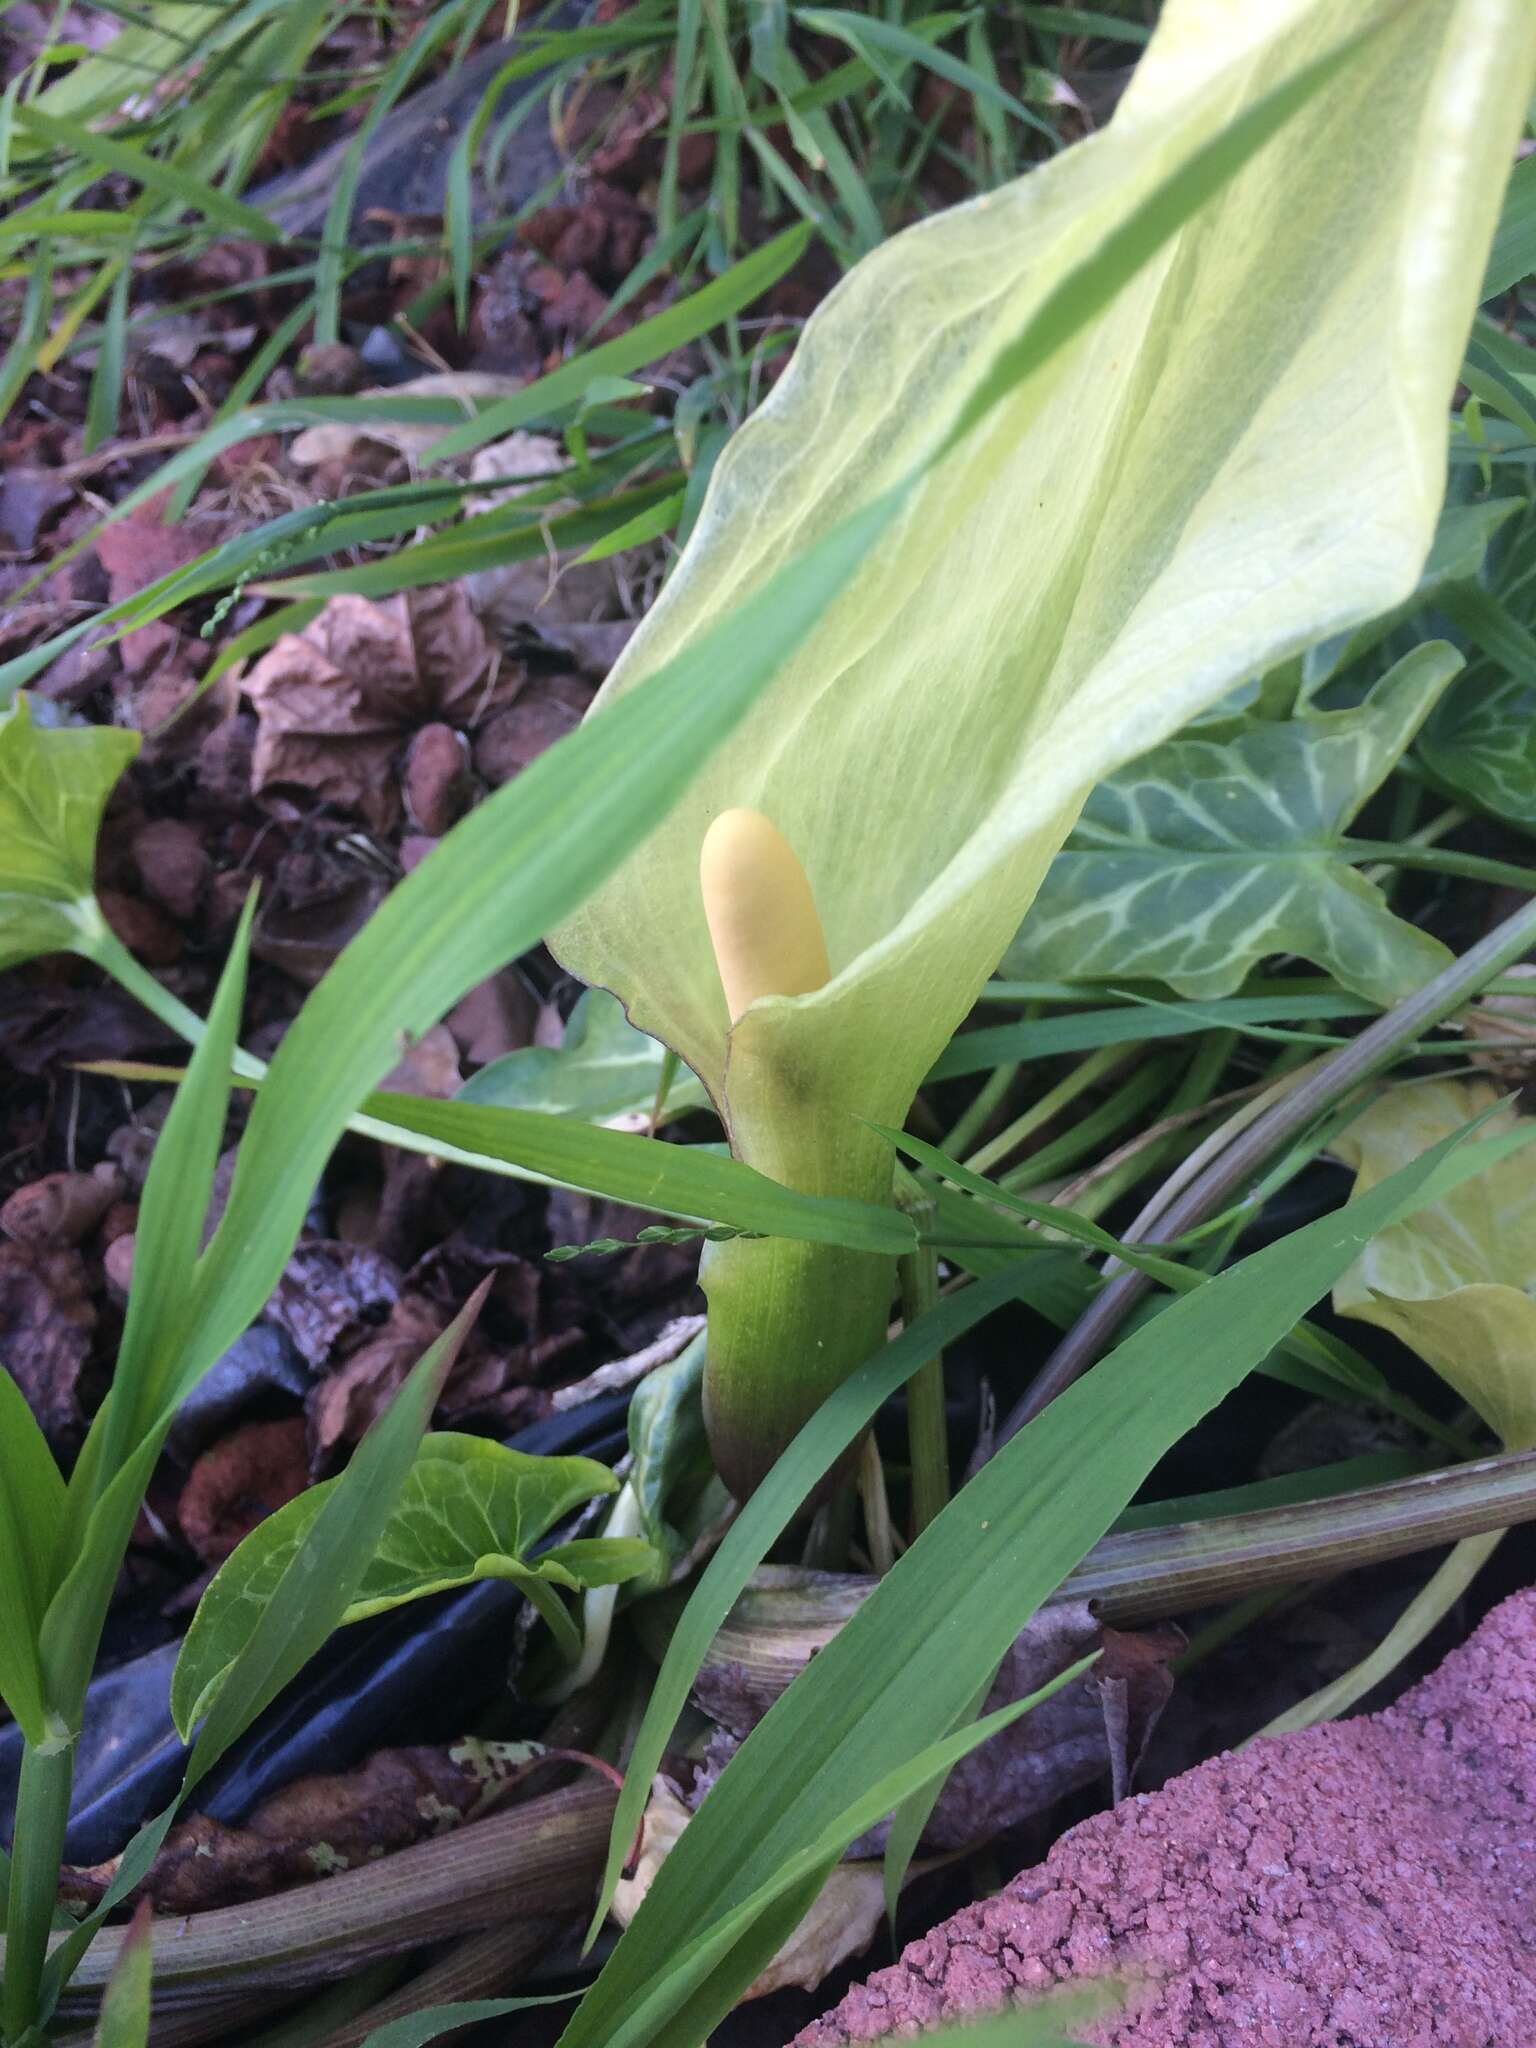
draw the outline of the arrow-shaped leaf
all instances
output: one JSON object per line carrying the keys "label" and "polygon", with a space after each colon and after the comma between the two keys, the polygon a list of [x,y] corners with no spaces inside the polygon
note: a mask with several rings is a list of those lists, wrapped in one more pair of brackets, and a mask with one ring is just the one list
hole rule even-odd
{"label": "arrow-shaped leaf", "polygon": [[1187,997],[1218,997],[1238,987],[1253,964],[1272,954],[1294,953],[1329,971],[1346,987],[1386,1005],[1440,971],[1449,957],[1441,943],[1392,914],[1380,892],[1348,862],[1344,830],[1395,764],[1461,661],[1447,642],[1427,643],[1399,662],[1359,708],[1251,726],[1229,741],[1182,739],[1161,746],[1103,782],[1091,793],[1068,847],[1056,860],[1001,970],[1007,977],[1094,980],[1137,977],[1162,980]]}

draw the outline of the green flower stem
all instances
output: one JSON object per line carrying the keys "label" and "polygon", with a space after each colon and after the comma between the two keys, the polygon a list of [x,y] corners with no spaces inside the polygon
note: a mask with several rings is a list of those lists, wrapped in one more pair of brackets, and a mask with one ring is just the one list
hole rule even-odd
{"label": "green flower stem", "polygon": [[892,1262],[888,1257],[784,1239],[734,1240],[706,1245],[699,1276],[710,1310],[704,1390],[705,1418],[717,1471],[738,1500],[746,1499],[805,1422],[850,1372],[884,1345],[893,1290]]}
{"label": "green flower stem", "polygon": [[[943,1353],[937,1353],[914,1374],[907,1387],[911,1480],[911,1533],[914,1540],[938,1516],[950,1498],[948,1441]],[[902,1315],[909,1326],[939,1301],[937,1254],[933,1246],[921,1244],[899,1261]],[[922,1233],[932,1228],[936,1204],[915,1177],[902,1167],[898,1174],[898,1200]]]}
{"label": "green flower stem", "polygon": [[[715,1466],[737,1499],[746,1499],[810,1416],[852,1370],[884,1345],[895,1287],[894,1261],[889,1256],[785,1239],[742,1239],[706,1244],[699,1277],[710,1310],[703,1407]],[[894,1163],[890,1145],[840,1102],[823,1100],[803,1067],[777,1053],[772,1030],[759,1030],[756,1010],[736,1028],[725,1082],[732,1153],[772,1179],[803,1192],[891,1204]],[[854,1447],[823,1485],[822,1497],[857,1469]]]}
{"label": "green flower stem", "polygon": [[39,2018],[40,1987],[56,1903],[73,1776],[73,1747],[67,1744],[51,1749],[25,1747],[16,1801],[6,1927],[3,1982],[0,1986],[0,2028],[7,2043],[19,2043]]}

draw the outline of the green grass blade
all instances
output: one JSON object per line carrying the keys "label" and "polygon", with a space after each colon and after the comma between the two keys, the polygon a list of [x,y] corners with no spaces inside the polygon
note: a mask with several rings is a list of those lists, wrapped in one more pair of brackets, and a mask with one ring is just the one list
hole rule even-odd
{"label": "green grass blade", "polygon": [[281,232],[266,215],[143,148],[107,136],[71,120],[45,113],[37,105],[22,105],[16,111],[16,126],[41,142],[61,149],[135,182],[154,195],[195,212],[238,237],[266,243],[281,241]]}
{"label": "green grass blade", "polygon": [[[872,1123],[895,1147],[983,1203],[993,1203],[1032,1222],[1065,1235],[1092,1250],[1103,1252],[1143,1271],[1171,1287],[1183,1289],[1202,1284],[1208,1276],[1179,1266],[1176,1262],[1122,1242],[1090,1220],[1059,1206],[1024,1199],[949,1158],[941,1149],[907,1133]],[[943,1246],[949,1239],[948,1226],[922,1232],[922,1241]]]}
{"label": "green grass blade", "polygon": [[[38,353],[46,338],[53,308],[53,251],[51,241],[43,240],[34,255],[16,331],[0,367],[0,418],[8,415],[36,366]],[[0,696],[0,707],[8,700]]]}
{"label": "green grass blade", "polygon": [[961,88],[976,101],[1001,108],[1026,125],[1055,139],[1054,132],[1045,120],[973,66],[896,23],[842,9],[796,8],[796,18],[811,30],[838,38],[878,70],[877,59],[882,51],[904,64],[916,65]]}
{"label": "green grass blade", "polygon": [[832,1395],[745,1505],[703,1575],[675,1631],[633,1748],[616,1812],[604,1884],[588,1937],[589,1944],[600,1928],[644,1810],[651,1781],[711,1643],[744,1586],[822,1475],[866,1426],[884,1400],[932,1356],[1019,1294],[1024,1274],[1017,1268],[977,1283],[944,1302],[857,1371]]}
{"label": "green grass blade", "polygon": [[802,1194],[727,1156],[531,1111],[413,1096],[373,1095],[365,1104],[366,1113],[382,1122],[487,1160],[503,1159],[540,1177],[686,1221],[723,1224],[742,1230],[895,1255],[913,1249],[913,1226],[900,1212],[875,1204]]}
{"label": "green grass blade", "polygon": [[[957,1035],[929,1070],[929,1083],[988,1070],[1005,1064],[1097,1049],[1105,1046],[1169,1038],[1180,1040],[1204,1029],[1241,1029],[1280,1020],[1380,1016],[1380,1006],[1341,990],[1335,995],[1305,992],[1293,996],[1230,997],[1202,1003],[1184,1002],[1148,1006],[1144,1001],[1116,1007],[987,1027]],[[1083,996],[1102,992],[1083,988]]]}
{"label": "green grass blade", "polygon": [[757,299],[794,266],[808,245],[810,229],[799,225],[771,240],[690,296],[544,376],[513,397],[494,403],[433,447],[432,461],[452,460],[566,406],[579,402],[596,377],[628,375],[695,339]]}
{"label": "green grass blade", "polygon": [[93,2048],[147,2048],[150,2041],[152,1973],[152,1905],[146,1897],[136,1913],[102,1997],[101,2007],[93,2038]]}
{"label": "green grass blade", "polygon": [[[734,1964],[733,1981],[749,1963],[754,1976],[766,1965],[793,1930],[850,1843],[892,1811],[931,1792],[966,1755],[1007,1728],[1062,1687],[1083,1674],[1095,1659],[1087,1656],[1026,1697],[932,1743],[842,1807],[806,1846],[784,1859],[752,1895],[681,1947],[614,2028],[608,2048],[642,2048],[642,2044],[658,2044],[658,2048],[689,2048],[703,2037],[720,2005],[710,1980],[720,1966]],[[737,1958],[744,1946],[746,1961]]]}
{"label": "green grass blade", "polygon": [[32,1746],[46,1742],[49,1733],[38,1639],[53,1576],[52,1539],[59,1526],[64,1502],[64,1484],[52,1454],[25,1398],[7,1369],[0,1365],[0,1695]]}
{"label": "green grass blade", "polygon": [[129,288],[132,280],[131,252],[118,259],[99,342],[98,359],[90,386],[82,448],[87,455],[117,433],[125,365],[125,331]]}

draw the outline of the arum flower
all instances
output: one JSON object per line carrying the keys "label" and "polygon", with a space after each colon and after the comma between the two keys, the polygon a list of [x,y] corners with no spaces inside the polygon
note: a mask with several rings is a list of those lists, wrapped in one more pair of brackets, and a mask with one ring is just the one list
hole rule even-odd
{"label": "arum flower", "polygon": [[[890,1200],[891,1153],[861,1119],[900,1124],[926,1072],[1001,956],[1092,785],[1251,676],[1406,599],[1427,555],[1443,491],[1448,406],[1536,63],[1536,13],[1525,0],[1268,0],[1171,0],[1110,126],[1001,190],[906,231],[859,263],[808,324],[788,374],[723,455],[683,561],[594,706],[594,716],[858,508],[930,464],[875,550],[666,821],[554,939],[570,967],[621,996],[633,1021],[674,1048],[710,1089],[739,1157],[804,1190]],[[717,1461],[744,1493],[826,1391],[881,1341],[892,1288],[886,1261],[824,1247],[741,1241],[710,1248],[708,1409]],[[1066,276],[1196,152],[1278,86],[1367,29],[1304,107],[1058,351],[946,451],[995,358]],[[764,818],[802,871],[829,974],[760,979],[743,1009],[727,987],[699,874],[707,834],[726,812]],[[775,888],[737,869],[743,887],[771,900]]]}

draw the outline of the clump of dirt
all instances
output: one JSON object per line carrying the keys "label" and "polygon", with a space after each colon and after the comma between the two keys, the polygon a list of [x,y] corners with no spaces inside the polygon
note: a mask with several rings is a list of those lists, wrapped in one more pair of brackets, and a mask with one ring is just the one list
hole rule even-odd
{"label": "clump of dirt", "polygon": [[1071,1829],[1041,1864],[930,1932],[795,2038],[794,2048],[841,2048],[980,2014],[1082,1980],[1119,1976],[1134,1985],[1129,2004],[1082,2035],[1103,2048],[1504,2048],[1536,2039],[1536,1961],[1530,1912],[1536,1881],[1536,1595],[1535,1590],[1508,1600],[1431,1676],[1382,1713],[1250,1745]]}

